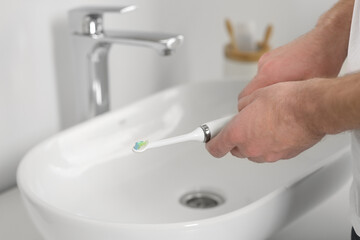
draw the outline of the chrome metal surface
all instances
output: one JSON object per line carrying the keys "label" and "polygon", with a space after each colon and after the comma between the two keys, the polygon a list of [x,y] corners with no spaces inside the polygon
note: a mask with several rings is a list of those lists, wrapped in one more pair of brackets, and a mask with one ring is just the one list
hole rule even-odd
{"label": "chrome metal surface", "polygon": [[202,209],[213,208],[222,204],[225,202],[224,198],[217,194],[209,192],[204,192],[198,191],[200,192],[192,192],[185,194],[182,198],[181,196],[180,202],[181,204],[187,207],[198,209]]}
{"label": "chrome metal surface", "polygon": [[84,7],[76,8],[69,11],[69,25],[71,33],[83,34],[87,33],[86,29],[88,28],[88,16],[92,16],[93,19],[97,18],[98,19],[103,19],[103,15],[106,13],[124,13],[132,11],[136,9],[136,6],[132,5],[128,5],[130,6],[123,6],[101,7],[88,7],[90,6]]}
{"label": "chrome metal surface", "polygon": [[210,141],[211,137],[211,132],[209,127],[205,124],[204,124],[200,126],[204,133],[204,143],[208,143],[206,142]]}
{"label": "chrome metal surface", "polygon": [[131,6],[111,7],[87,7],[79,8],[69,11],[69,23],[74,45],[74,65],[76,77],[75,80],[77,96],[76,110],[77,114],[74,124],[81,122],[108,111],[110,104],[109,98],[108,67],[108,56],[110,48],[113,44],[119,44],[132,45],[152,48],[158,52],[161,56],[167,56],[173,53],[183,42],[183,35],[161,33],[121,31],[112,32],[104,30],[103,14],[108,13],[124,13],[134,10],[136,6],[130,5]]}

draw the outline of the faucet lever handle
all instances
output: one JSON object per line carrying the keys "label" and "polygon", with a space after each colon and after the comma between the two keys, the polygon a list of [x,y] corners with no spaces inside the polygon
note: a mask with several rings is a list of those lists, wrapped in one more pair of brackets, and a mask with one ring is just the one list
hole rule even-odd
{"label": "faucet lever handle", "polygon": [[107,7],[82,7],[70,10],[68,15],[69,19],[70,28],[73,33],[88,35],[99,35],[103,33],[103,15],[106,13],[120,13],[120,14],[132,11],[136,9],[136,5],[127,5],[129,6]]}

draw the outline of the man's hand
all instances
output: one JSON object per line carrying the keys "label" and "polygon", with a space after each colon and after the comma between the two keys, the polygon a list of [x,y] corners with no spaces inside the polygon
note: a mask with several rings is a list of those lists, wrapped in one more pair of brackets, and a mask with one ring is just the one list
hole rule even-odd
{"label": "man's hand", "polygon": [[257,89],[280,82],[304,80],[319,77],[336,77],[340,70],[343,62],[346,56],[346,51],[345,49],[341,51],[339,49],[330,47],[330,40],[334,41],[334,38],[328,38],[328,34],[323,33],[317,29],[314,30],[288,44],[273,50],[263,55],[259,61],[258,66],[258,73],[254,78],[244,89],[240,94],[239,98],[246,96],[250,94]]}
{"label": "man's hand", "polygon": [[258,65],[258,72],[256,76],[242,92],[239,96],[240,98],[248,95],[257,89],[280,82],[292,81],[296,81],[314,78],[328,78],[337,76],[346,57],[349,37],[354,0],[340,0],[337,4],[327,12],[321,16],[315,28],[306,34],[288,44],[274,50],[262,56]]}
{"label": "man's hand", "polygon": [[281,159],[287,159],[295,156],[320,141],[324,134],[314,127],[312,120],[305,111],[313,107],[304,108],[304,102],[302,96],[304,85],[309,85],[307,80],[300,82],[287,82],[275,84],[258,90],[247,96],[239,100],[238,104],[239,112],[221,132],[206,145],[209,152],[216,157],[222,157],[229,152],[235,156],[242,158],[248,158],[253,161],[260,162],[272,162]]}

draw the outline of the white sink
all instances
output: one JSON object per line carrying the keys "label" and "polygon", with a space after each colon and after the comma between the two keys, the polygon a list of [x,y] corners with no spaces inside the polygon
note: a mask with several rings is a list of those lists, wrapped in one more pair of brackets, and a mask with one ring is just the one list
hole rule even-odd
{"label": "white sink", "polygon": [[[204,82],[169,89],[122,109],[102,116],[63,132],[44,142],[30,151],[20,164],[18,171],[18,185],[30,216],[41,233],[46,240],[97,240],[101,239],[114,240],[153,240],[235,240],[244,239],[248,240],[265,239],[325,200],[349,181],[351,172],[349,144],[349,136],[345,134],[328,137],[320,143],[293,159],[270,164],[258,164],[228,155],[220,160],[210,156],[202,143],[186,143],[152,150],[136,154],[131,151],[134,141],[141,139],[149,139],[153,140],[188,132],[202,123],[236,112],[237,95],[246,83],[239,82]],[[204,193],[198,200],[184,197],[187,193]],[[209,207],[200,209],[182,205],[186,201],[196,206]],[[212,196],[214,201],[205,198]]]}

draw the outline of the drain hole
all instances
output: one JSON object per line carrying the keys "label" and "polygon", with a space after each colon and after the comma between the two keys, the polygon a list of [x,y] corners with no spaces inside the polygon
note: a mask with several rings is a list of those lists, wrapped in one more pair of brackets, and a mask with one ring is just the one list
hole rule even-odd
{"label": "drain hole", "polygon": [[186,194],[180,199],[180,203],[184,205],[185,206],[192,208],[201,209],[213,208],[220,205],[224,203],[225,201],[222,197],[217,194],[212,193],[208,192],[192,192]]}

